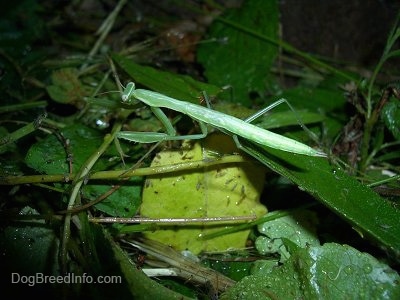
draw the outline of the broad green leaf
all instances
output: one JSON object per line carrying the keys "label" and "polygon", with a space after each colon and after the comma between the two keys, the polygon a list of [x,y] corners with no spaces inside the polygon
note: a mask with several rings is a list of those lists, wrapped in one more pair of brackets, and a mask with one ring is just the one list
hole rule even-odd
{"label": "broad green leaf", "polygon": [[[324,135],[327,140],[333,140],[346,122],[347,120],[343,111],[344,109],[346,100],[342,91],[338,90],[319,88],[295,87],[284,91],[278,96],[273,98],[276,100],[280,98],[284,98],[293,106],[296,111],[306,109],[311,112],[319,114],[324,117]],[[281,105],[275,109],[279,112],[282,110],[287,110],[286,105]],[[339,115],[342,111],[343,120],[340,120]],[[307,123],[301,118],[306,125]]]}
{"label": "broad green leaf", "polygon": [[317,219],[313,212],[305,210],[301,210],[292,213],[292,214],[258,225],[258,229],[262,236],[258,237],[256,241],[256,247],[259,252],[264,255],[268,253],[271,254],[279,253],[281,256],[281,262],[285,261],[286,259],[290,257],[290,251],[286,248],[284,239],[287,239],[298,246],[303,248],[309,245],[315,246],[319,245],[319,241],[317,237],[316,228]]}
{"label": "broad green leaf", "polygon": [[[147,177],[143,195],[143,202],[141,208],[141,215],[145,217],[158,218],[187,218],[262,215],[266,213],[266,208],[258,202],[264,183],[264,173],[262,167],[252,164],[240,164],[202,169],[195,171],[166,175],[155,175]],[[187,249],[196,254],[203,250],[212,251],[221,251],[230,248],[243,248],[247,239],[249,231],[240,231],[205,241],[197,239],[200,234],[206,234],[224,228],[226,224],[218,226],[214,224],[209,226],[205,225],[191,226],[179,228],[168,226],[160,230],[144,233],[146,237],[170,245],[179,250]],[[207,159],[207,154],[202,152],[202,147],[196,142],[192,148],[175,151],[171,150],[159,153],[151,166],[166,165],[181,162],[187,162]],[[216,134],[208,137],[202,146],[209,150],[221,154],[234,152],[235,148],[230,137],[224,135]]]}
{"label": "broad green leaf", "polygon": [[[276,100],[280,98],[284,98],[296,109],[308,109],[317,112],[322,110],[324,113],[342,109],[346,101],[342,91],[338,90],[327,89],[319,88],[314,88],[300,87],[301,86],[289,89],[283,91],[280,95],[276,97]],[[287,106],[283,104],[275,109],[277,110],[287,110]]]}
{"label": "broad green leaf", "polygon": [[[205,43],[200,45],[198,49],[198,59],[204,67],[206,76],[209,82],[221,86],[231,86],[235,102],[241,103],[247,105],[251,105],[250,94],[254,93],[261,95],[264,93],[269,71],[273,63],[278,52],[278,47],[251,35],[238,30],[217,21],[212,24],[209,34],[209,38],[215,39],[217,44],[213,43]],[[240,9],[232,9],[227,11],[222,17],[227,20],[235,22],[248,29],[251,29],[270,38],[277,39],[278,29],[278,6],[276,1],[253,0],[251,1],[245,1]]]}
{"label": "broad green leaf", "polygon": [[[47,272],[51,274],[58,274],[58,270],[57,247],[58,239],[50,226],[49,227],[43,219],[39,221],[32,221],[29,226],[10,226],[1,231],[0,246],[2,250],[2,258],[7,264],[2,264],[2,268],[4,268],[8,271],[15,272],[26,275],[33,275],[38,272]],[[40,215],[37,211],[29,207],[25,207],[18,213],[26,217]],[[14,265],[10,265],[11,261]]]}
{"label": "broad green leaf", "polygon": [[[30,148],[25,159],[26,164],[30,167],[41,173],[52,174],[69,174],[69,165],[67,159],[68,155],[62,141],[61,141],[54,135],[49,135],[49,136],[33,145]],[[79,170],[80,167],[101,144],[102,142],[103,136],[100,132],[85,126],[77,124],[64,128],[61,132],[65,140],[69,140],[68,150],[72,156],[71,159],[75,171]],[[100,164],[96,164],[96,168],[102,169],[106,166],[100,160]]]}
{"label": "broad green leaf", "polygon": [[390,131],[392,133],[396,140],[400,140],[400,101],[396,99],[387,103],[383,108],[382,113],[382,117],[384,121],[386,126]]}
{"label": "broad green leaf", "polygon": [[146,66],[142,66],[135,63],[130,59],[117,54],[113,54],[112,57],[116,62],[135,82],[145,86],[150,89],[166,95],[173,98],[198,104],[201,102],[202,92],[204,92],[211,98],[215,97],[221,90],[221,88],[195,80],[189,76],[183,75],[179,75],[164,71],[162,71]]}
{"label": "broad green leaf", "polygon": [[[31,146],[25,159],[26,164],[30,167],[41,173],[52,174],[64,174],[68,178],[69,171],[68,156],[62,142],[53,135],[51,135]],[[69,140],[68,150],[70,155],[74,172],[76,173],[92,154],[96,151],[103,141],[103,136],[101,132],[82,125],[77,124],[65,128],[60,132],[64,138]],[[137,212],[140,196],[142,179],[136,178],[131,178],[129,183],[122,186],[100,203],[96,204],[96,208],[112,216],[131,217]],[[83,195],[89,199],[94,200],[108,191],[112,188],[112,182],[108,183],[98,184],[91,182],[83,187]],[[107,158],[101,157],[94,166],[93,170],[104,170],[111,164]]]}
{"label": "broad green leaf", "polygon": [[276,267],[265,273],[259,272],[243,279],[223,295],[221,299],[300,299],[398,299],[400,295],[399,281],[400,277],[393,269],[377,260],[369,254],[363,253],[349,246],[331,243],[320,246],[307,247],[298,251],[280,267]]}
{"label": "broad green leaf", "polygon": [[244,146],[248,146],[249,150],[253,152],[254,157],[274,171],[291,180],[301,188],[309,193],[337,214],[346,220],[358,230],[364,233],[366,238],[371,238],[379,243],[383,249],[389,250],[395,257],[399,257],[400,241],[400,224],[398,221],[400,217],[400,212],[386,200],[364,185],[345,173],[342,169],[331,164],[328,159],[311,157],[294,154],[264,147],[262,148],[250,143],[243,141]]}
{"label": "broad green leaf", "polygon": [[[240,254],[240,249],[237,256],[235,252],[229,251],[228,253],[222,253],[220,257],[222,258],[221,260],[217,259],[211,256],[209,260],[209,266],[214,270],[223,274],[227,276],[233,280],[238,281],[245,277],[251,275],[251,269],[255,261],[247,260],[245,259],[249,257],[249,252],[243,251],[242,256]],[[206,261],[207,255],[204,260],[203,258],[200,262],[204,264]],[[227,254],[225,257],[223,255]]]}
{"label": "broad green leaf", "polygon": [[78,77],[78,70],[70,68],[65,68],[53,72],[51,77],[52,79],[52,84],[46,87],[47,91],[52,99],[57,102],[65,104],[72,104],[78,106],[78,107],[83,105],[83,98],[89,95],[88,88],[84,87]]}
{"label": "broad green leaf", "polygon": [[[143,181],[142,178],[135,178],[135,177],[129,180],[129,184],[124,185],[119,188],[105,199],[95,205],[97,209],[111,216],[120,217],[133,217],[137,212],[139,208]],[[103,185],[92,184],[84,186],[83,190],[83,194],[90,199],[95,199],[100,196],[108,192],[112,189],[113,185],[111,183]]]}
{"label": "broad green leaf", "polygon": [[[2,229],[0,233],[0,246],[2,253],[0,260],[2,277],[4,280],[2,287],[4,291],[12,291],[13,297],[26,296],[27,293],[44,293],[44,290],[52,296],[51,289],[52,285],[48,283],[35,284],[35,276],[46,275],[51,275],[55,276],[60,275],[58,261],[58,246],[59,240],[51,227],[43,220],[38,220],[25,223],[30,226],[24,226],[20,224],[16,225],[12,223]],[[39,215],[37,211],[30,207],[24,207],[19,213],[20,216],[33,217]]]}
{"label": "broad green leaf", "polygon": [[261,118],[262,120],[261,122],[257,122],[257,126],[267,129],[279,128],[279,127],[295,125],[300,127],[299,120],[301,120],[302,124],[308,124],[321,122],[325,119],[324,115],[311,112],[307,111],[296,111],[295,113],[292,111],[286,111],[282,112],[273,112]]}

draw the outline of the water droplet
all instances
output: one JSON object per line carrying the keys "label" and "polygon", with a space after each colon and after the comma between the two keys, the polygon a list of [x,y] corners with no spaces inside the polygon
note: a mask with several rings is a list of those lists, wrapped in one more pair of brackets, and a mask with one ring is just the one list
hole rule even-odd
{"label": "water droplet", "polygon": [[344,269],[345,273],[350,275],[353,274],[354,270],[355,269],[351,266],[346,266]]}
{"label": "water droplet", "polygon": [[367,274],[371,273],[373,268],[372,267],[370,264],[365,264],[367,265],[364,265],[363,269],[366,274]]}
{"label": "water droplet", "polygon": [[105,120],[97,119],[95,122],[97,127],[100,129],[104,129],[108,127],[109,125],[109,123],[104,121]]}

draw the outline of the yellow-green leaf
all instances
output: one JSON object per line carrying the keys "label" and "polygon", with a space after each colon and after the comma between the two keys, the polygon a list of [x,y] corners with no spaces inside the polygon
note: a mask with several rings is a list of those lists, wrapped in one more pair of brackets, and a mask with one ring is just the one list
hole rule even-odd
{"label": "yellow-green leaf", "polygon": [[[251,162],[229,165],[225,164],[194,171],[175,173],[169,176],[165,175],[154,175],[147,178],[143,194],[143,201],[140,214],[145,217],[158,218],[190,218],[252,215],[261,216],[267,211],[264,205],[260,204],[259,199],[264,182],[264,177],[265,168]],[[146,237],[172,246],[178,250],[187,249],[197,254],[202,251],[222,251],[231,248],[244,248],[249,231],[240,231],[205,241],[199,239],[199,235],[211,233],[222,228],[214,224],[212,225],[168,226],[160,230],[145,233]],[[159,153],[152,163],[153,166],[167,165],[176,163],[195,161],[210,158],[210,151],[203,151],[199,143],[192,144],[186,141],[183,151],[170,150]],[[230,137],[220,134],[212,134],[204,141],[203,148],[222,154],[235,152],[235,147]]]}

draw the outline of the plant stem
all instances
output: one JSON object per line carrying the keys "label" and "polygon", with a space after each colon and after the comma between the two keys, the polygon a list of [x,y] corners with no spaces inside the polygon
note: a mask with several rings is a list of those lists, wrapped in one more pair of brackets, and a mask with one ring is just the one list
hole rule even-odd
{"label": "plant stem", "polygon": [[13,143],[25,136],[28,135],[36,130],[40,125],[46,116],[46,114],[42,114],[44,115],[39,116],[36,120],[18,129],[2,138],[0,138],[0,149],[11,143]]}
{"label": "plant stem", "polygon": [[378,119],[381,110],[383,105],[380,103],[377,104],[375,110],[372,109],[372,104],[373,90],[376,78],[382,67],[385,62],[391,57],[399,54],[398,50],[391,51],[394,44],[400,37],[400,28],[398,27],[398,23],[400,19],[400,11],[396,18],[395,23],[390,32],[382,55],[379,61],[374,70],[369,82],[366,99],[367,105],[367,111],[365,115],[364,133],[361,146],[360,155],[361,157],[359,171],[364,172],[367,166],[368,160],[368,154],[371,136],[374,126]]}
{"label": "plant stem", "polygon": [[[95,163],[106,150],[114,139],[116,135],[120,130],[122,126],[122,121],[118,120],[115,124],[113,128],[111,133],[106,135],[102,144],[97,151],[95,151],[87,161],[83,164],[78,173],[74,178],[73,183],[73,189],[68,202],[67,211],[73,208],[77,199],[79,195],[79,191],[85,179]],[[63,273],[66,271],[67,253],[67,246],[69,241],[70,235],[70,226],[72,214],[66,214],[64,222],[63,232],[59,256],[60,256],[60,262]]]}
{"label": "plant stem", "polygon": [[47,104],[47,102],[45,101],[38,101],[34,102],[20,104],[16,104],[3,106],[0,107],[0,113],[12,112],[35,108],[41,107],[45,107]]}
{"label": "plant stem", "polygon": [[[175,172],[209,167],[222,164],[241,163],[249,163],[250,161],[242,156],[238,155],[228,155],[221,158],[195,161],[174,164],[163,166],[141,168],[132,170],[128,170],[100,171],[86,176],[86,179],[91,180],[102,180],[106,179],[110,180],[114,179],[119,180],[125,179],[134,176],[145,176]],[[77,178],[77,174],[68,174],[69,178],[62,174],[56,175],[42,175],[20,176],[9,176],[0,178],[0,185],[11,185],[60,182],[67,183],[74,180]]]}
{"label": "plant stem", "polygon": [[81,68],[81,70],[85,69],[87,67],[88,63],[98,51],[111,30],[120,11],[122,9],[126,2],[126,0],[120,0],[113,10],[104,21],[99,29],[97,33],[101,35],[100,36],[93,47],[88,56],[87,61]]}

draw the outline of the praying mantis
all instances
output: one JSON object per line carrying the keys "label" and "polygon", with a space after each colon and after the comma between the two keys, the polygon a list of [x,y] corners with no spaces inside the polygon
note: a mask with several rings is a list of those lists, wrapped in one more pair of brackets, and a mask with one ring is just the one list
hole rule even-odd
{"label": "praying mantis", "polygon": [[[175,99],[159,93],[148,90],[135,88],[135,83],[129,82],[123,91],[121,98],[122,102],[129,104],[136,100],[148,105],[153,113],[161,122],[167,131],[166,133],[154,132],[136,132],[122,131],[117,134],[118,138],[141,143],[149,143],[172,140],[197,139],[201,139],[207,137],[207,124],[224,132],[231,135],[238,148],[253,156],[252,152],[247,149],[240,144],[238,137],[243,138],[251,142],[264,146],[292,153],[315,157],[326,157],[326,154],[309,146],[290,138],[280,135],[259,127],[250,123],[270,109],[280,103],[288,101],[281,99],[244,120],[195,104]],[[181,113],[187,115],[198,122],[202,133],[197,134],[178,136],[172,124],[161,108],[167,108]]]}

